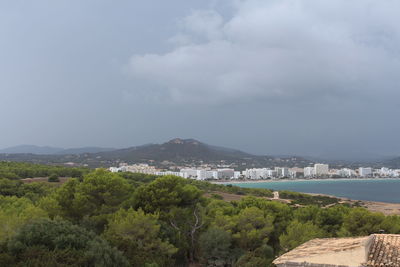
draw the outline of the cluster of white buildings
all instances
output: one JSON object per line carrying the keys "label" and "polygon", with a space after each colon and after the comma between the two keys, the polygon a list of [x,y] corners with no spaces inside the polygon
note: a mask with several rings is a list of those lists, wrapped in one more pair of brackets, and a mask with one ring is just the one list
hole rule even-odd
{"label": "cluster of white buildings", "polygon": [[130,165],[123,163],[118,167],[111,167],[108,169],[112,172],[126,172],[139,173],[150,174],[154,174],[158,171],[157,170],[154,166],[150,166],[147,164],[136,164]]}
{"label": "cluster of white buildings", "polygon": [[323,164],[317,163],[319,164],[314,164],[314,166],[312,167],[305,167],[304,170],[304,177],[307,178],[322,177],[326,177],[330,176],[329,165],[327,164]]}
{"label": "cluster of white buildings", "polygon": [[[294,178],[298,177],[299,169],[299,168],[276,167],[275,167],[274,169],[264,168],[257,168],[247,169],[241,173],[241,177],[248,179],[263,179],[284,178]],[[301,173],[301,168],[300,171]]]}
{"label": "cluster of white buildings", "polygon": [[262,179],[278,179],[289,178],[293,179],[298,178],[351,178],[360,177],[364,178],[375,177],[400,177],[400,170],[393,170],[384,167],[380,169],[374,169],[370,167],[361,167],[357,169],[341,168],[343,169],[330,169],[328,164],[317,163],[313,166],[302,168],[298,168],[276,167],[272,169],[268,168],[253,168],[242,171],[236,171],[232,168],[219,168],[215,169],[207,168],[183,168],[178,171],[163,171],[147,164],[136,164],[132,165],[122,164],[118,167],[111,167],[108,169],[112,172],[128,172],[150,174],[163,176],[166,175],[172,175],[179,176],[184,178],[200,180],[214,180],[245,179],[257,180]]}
{"label": "cluster of white buildings", "polygon": [[200,180],[217,179],[223,180],[230,179],[236,179],[240,178],[241,173],[231,168],[221,168],[213,170],[209,169],[185,168],[181,169],[179,172],[173,171],[164,171],[157,169],[153,166],[149,166],[148,164],[137,164],[131,165],[123,164],[119,167],[111,167],[108,169],[112,172],[132,172],[137,173],[152,174],[161,176],[170,175],[180,176],[180,177]]}
{"label": "cluster of white buildings", "polygon": [[166,171],[159,171],[154,174],[162,176],[167,175],[174,175],[179,176],[184,178],[188,178],[192,179],[201,180],[222,179],[222,180],[229,179],[238,179],[240,176],[240,172],[235,171],[234,169],[228,168],[219,169],[213,170],[200,169],[190,168],[185,168],[183,169],[182,169],[178,172]]}
{"label": "cluster of white buildings", "polygon": [[356,170],[348,169],[342,169],[338,171],[338,175],[342,177],[360,177],[364,178],[383,177],[391,177],[393,178],[400,177],[400,170],[397,169],[395,170],[384,167],[383,167],[379,169],[374,169],[370,167],[361,167]]}

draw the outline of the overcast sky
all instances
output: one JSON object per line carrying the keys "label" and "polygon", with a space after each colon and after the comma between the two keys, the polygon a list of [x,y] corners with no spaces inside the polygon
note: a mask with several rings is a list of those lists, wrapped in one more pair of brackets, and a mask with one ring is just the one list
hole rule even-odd
{"label": "overcast sky", "polygon": [[323,156],[374,155],[400,155],[400,15],[400,1],[394,0],[177,0],[116,1],[107,0],[30,0],[0,1],[0,148],[21,144],[47,145],[61,147],[99,146],[106,147],[124,147],[149,143],[160,143],[175,137],[194,138],[207,143],[235,148],[258,154],[289,154]]}

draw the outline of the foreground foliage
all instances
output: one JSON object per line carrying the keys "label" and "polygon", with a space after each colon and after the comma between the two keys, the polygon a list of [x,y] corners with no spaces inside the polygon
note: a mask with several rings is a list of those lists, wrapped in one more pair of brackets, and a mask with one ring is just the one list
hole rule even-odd
{"label": "foreground foliage", "polygon": [[40,177],[48,177],[52,175],[56,175],[58,177],[81,177],[85,174],[89,172],[90,170],[86,168],[75,168],[59,166],[55,166],[35,164],[30,163],[14,162],[0,162],[0,178],[17,179],[29,178]]}
{"label": "foreground foliage", "polygon": [[113,248],[105,241],[98,237],[93,233],[71,223],[64,221],[39,220],[25,225],[11,238],[7,242],[5,251],[9,256],[8,258],[9,264],[33,266],[116,266],[129,266],[127,261],[120,251]]}
{"label": "foreground foliage", "polygon": [[[400,217],[373,213],[365,209],[340,205],[332,198],[314,197],[292,192],[282,192],[282,197],[294,199],[294,205],[270,201],[271,191],[260,189],[255,190],[188,180],[173,176],[156,177],[151,175],[122,173],[115,174],[102,170],[95,170],[80,177],[72,178],[64,184],[54,183],[39,183],[25,184],[19,181],[0,176],[0,266],[145,266],[149,267],[184,266],[195,263],[205,266],[270,266],[273,258],[315,237],[338,237],[366,235],[384,230],[388,233],[400,233]],[[239,201],[226,202],[211,192],[222,192],[236,194],[242,197]],[[212,193],[210,198],[203,197],[205,192]]]}

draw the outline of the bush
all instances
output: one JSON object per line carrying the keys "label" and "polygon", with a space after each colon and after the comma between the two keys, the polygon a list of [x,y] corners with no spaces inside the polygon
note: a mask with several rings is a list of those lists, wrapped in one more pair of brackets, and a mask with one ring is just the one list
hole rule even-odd
{"label": "bush", "polygon": [[53,174],[48,178],[48,182],[59,182],[60,181],[58,176],[55,174]]}
{"label": "bush", "polygon": [[120,251],[112,247],[104,240],[95,235],[95,234],[68,222],[59,220],[55,221],[44,219],[24,226],[7,242],[7,251],[9,255],[15,259],[14,265],[39,266],[113,266],[117,267],[122,266],[130,266]]}
{"label": "bush", "polygon": [[212,198],[220,200],[223,200],[223,196],[220,195],[215,193],[212,193],[211,196]]}

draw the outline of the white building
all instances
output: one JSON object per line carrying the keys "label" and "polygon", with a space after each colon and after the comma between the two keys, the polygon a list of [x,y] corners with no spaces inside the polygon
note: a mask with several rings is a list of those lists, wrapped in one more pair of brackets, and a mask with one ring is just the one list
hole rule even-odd
{"label": "white building", "polygon": [[207,175],[207,171],[203,169],[195,169],[187,168],[185,169],[181,169],[180,172],[183,176],[181,177],[187,178],[200,180],[204,180],[208,178]]}
{"label": "white building", "polygon": [[329,165],[327,164],[315,164],[314,167],[314,172],[315,176],[325,176],[329,174]]}
{"label": "white building", "polygon": [[121,168],[115,167],[111,167],[110,166],[109,171],[114,173],[122,171],[119,169]]}
{"label": "white building", "polygon": [[163,176],[170,175],[178,176],[184,178],[185,178],[183,173],[179,172],[167,171],[163,172],[156,172],[155,175]]}
{"label": "white building", "polygon": [[235,173],[234,169],[226,168],[222,169],[217,169],[218,174],[217,175],[217,179],[230,179],[234,177],[234,171]]}
{"label": "white building", "polygon": [[384,167],[382,167],[379,171],[378,169],[378,173],[381,177],[382,176],[390,177],[392,173],[392,170],[388,168]]}
{"label": "white building", "polygon": [[277,177],[277,172],[274,170],[268,169],[267,172],[267,178],[273,178]]}
{"label": "white building", "polygon": [[265,168],[253,168],[251,169],[247,169],[241,173],[247,179],[266,179],[274,177],[278,176],[277,175],[277,171]]}
{"label": "white building", "polygon": [[341,177],[355,177],[356,175],[355,171],[351,169],[345,168],[341,168],[343,169],[337,170],[336,174]]}
{"label": "white building", "polygon": [[158,171],[157,170],[154,166],[150,166],[147,164],[138,164],[128,165],[122,164],[119,169],[123,172],[141,173],[148,174],[154,174]]}
{"label": "white building", "polygon": [[295,168],[290,168],[289,171],[289,175],[291,178],[304,177],[304,170],[303,168],[293,167]]}
{"label": "white building", "polygon": [[253,168],[251,169],[247,169],[244,171],[243,172],[244,177],[248,179],[262,179],[266,178],[267,174],[266,170],[268,169],[262,168]]}
{"label": "white building", "polygon": [[289,168],[283,167],[285,168],[280,168],[280,172],[278,172],[278,176],[281,177],[286,177],[284,178],[289,177],[290,177],[290,175]]}
{"label": "white building", "polygon": [[381,177],[399,177],[399,173],[398,170],[394,170],[384,167],[380,168],[382,169],[377,170],[377,174]]}
{"label": "white building", "polygon": [[210,179],[218,179],[218,171],[214,170],[210,170],[212,171],[207,171],[207,178]]}
{"label": "white building", "polygon": [[304,170],[304,177],[308,177],[308,178],[316,176],[315,175],[315,168],[313,167],[305,167]]}
{"label": "white building", "polygon": [[373,173],[372,168],[368,167],[364,168],[366,167],[360,167],[359,170],[359,176],[362,177],[371,177]]}

